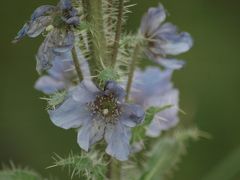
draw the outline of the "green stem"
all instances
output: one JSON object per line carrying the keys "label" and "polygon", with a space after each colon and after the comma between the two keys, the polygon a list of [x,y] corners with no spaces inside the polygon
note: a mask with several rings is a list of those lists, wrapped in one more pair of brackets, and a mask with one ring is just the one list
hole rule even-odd
{"label": "green stem", "polygon": [[121,180],[121,162],[119,162],[119,161],[112,158],[111,159],[111,160],[108,166],[108,172],[107,176],[109,179],[110,180]]}
{"label": "green stem", "polygon": [[83,80],[83,76],[81,71],[79,62],[77,54],[76,49],[77,48],[73,47],[72,52],[72,56],[74,65],[79,79],[79,83],[80,82]]}
{"label": "green stem", "polygon": [[138,56],[140,50],[140,46],[141,45],[137,44],[134,49],[133,55],[132,57],[132,61],[130,65],[129,73],[128,78],[126,89],[126,95],[125,100],[128,101],[130,92],[131,91],[131,87],[134,75],[135,68],[137,64]]}
{"label": "green stem", "polygon": [[107,49],[105,33],[104,33],[102,9],[102,0],[87,0],[86,6],[87,12],[87,20],[90,25],[89,42],[90,40],[90,48],[92,56],[90,60],[89,61],[91,72],[93,76],[97,75],[98,71],[103,69],[108,63],[107,62]]}
{"label": "green stem", "polygon": [[121,37],[122,23],[123,14],[124,6],[124,0],[119,0],[118,14],[117,21],[115,36],[114,45],[113,44],[112,58],[111,60],[113,68],[116,64],[118,51],[120,38]]}

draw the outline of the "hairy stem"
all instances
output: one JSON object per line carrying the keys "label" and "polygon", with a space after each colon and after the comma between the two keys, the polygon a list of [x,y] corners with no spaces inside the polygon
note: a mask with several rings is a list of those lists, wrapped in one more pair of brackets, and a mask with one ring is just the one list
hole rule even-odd
{"label": "hairy stem", "polygon": [[134,49],[134,50],[132,58],[132,62],[131,62],[129,71],[127,84],[126,89],[126,96],[125,98],[127,102],[129,100],[129,96],[131,89],[131,87],[134,75],[134,71],[137,63],[139,51],[140,51],[140,46],[141,45],[137,44]]}
{"label": "hairy stem", "polygon": [[80,83],[83,79],[83,76],[81,71],[79,62],[77,54],[76,49],[77,48],[73,47],[72,52],[72,56],[74,65],[78,76],[79,81]]}
{"label": "hairy stem", "polygon": [[116,64],[118,51],[120,38],[121,37],[122,23],[123,14],[124,6],[124,0],[119,0],[118,14],[117,18],[117,22],[115,36],[114,45],[113,43],[112,57],[111,61],[113,68]]}
{"label": "hairy stem", "polygon": [[87,18],[86,18],[90,26],[89,38],[90,42],[90,48],[92,56],[89,62],[90,67],[92,75],[95,76],[98,72],[98,71],[103,69],[104,67],[102,66],[107,66],[108,64],[107,59],[108,61],[107,56],[106,39],[103,27],[102,3],[102,0],[88,0],[86,4],[87,14]]}

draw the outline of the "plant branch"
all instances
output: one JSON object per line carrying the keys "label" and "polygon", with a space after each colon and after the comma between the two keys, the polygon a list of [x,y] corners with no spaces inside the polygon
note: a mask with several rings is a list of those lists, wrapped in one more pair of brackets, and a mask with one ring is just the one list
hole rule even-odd
{"label": "plant branch", "polygon": [[132,62],[131,62],[129,71],[127,84],[126,89],[126,95],[125,100],[128,101],[130,92],[131,91],[131,87],[134,75],[135,68],[137,64],[138,57],[140,49],[140,45],[139,44],[135,44],[137,45],[135,46],[132,58]]}
{"label": "plant branch", "polygon": [[89,63],[91,70],[92,75],[95,76],[100,69],[101,71],[104,67],[103,66],[108,64],[107,60],[107,56],[106,39],[103,27],[102,3],[102,0],[88,0],[86,4],[87,8],[87,13],[88,13],[86,18],[90,26],[89,39],[91,43],[90,44],[90,48],[92,55],[91,60],[90,58]]}
{"label": "plant branch", "polygon": [[115,36],[113,47],[112,53],[112,57],[111,62],[113,67],[115,66],[117,59],[118,50],[119,46],[120,36],[121,38],[122,22],[123,15],[124,5],[124,0],[119,0],[118,14],[117,18],[117,22]]}
{"label": "plant branch", "polygon": [[77,48],[73,47],[72,52],[72,56],[74,65],[78,76],[79,81],[80,83],[83,79],[83,76],[81,71],[79,62],[77,54],[76,49]]}

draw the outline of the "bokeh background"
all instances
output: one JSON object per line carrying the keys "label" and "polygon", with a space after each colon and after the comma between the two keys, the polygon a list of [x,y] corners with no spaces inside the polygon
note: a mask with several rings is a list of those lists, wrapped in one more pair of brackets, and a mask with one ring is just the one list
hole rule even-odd
{"label": "bokeh background", "polygon": [[[173,179],[180,180],[196,180],[201,179],[227,156],[234,151],[240,153],[240,105],[240,48],[240,1],[235,0],[160,0],[169,11],[170,16],[168,20],[178,25],[182,30],[190,32],[194,38],[195,44],[192,50],[179,57],[187,60],[187,66],[174,74],[174,82],[181,92],[181,108],[188,113],[180,118],[187,123],[194,123],[202,130],[208,132],[212,135],[212,139],[203,139],[188,146],[188,153],[180,164]],[[45,102],[39,98],[44,95],[34,90],[33,86],[38,76],[35,70],[35,54],[42,40],[41,36],[33,40],[27,38],[15,45],[11,44],[12,39],[36,7],[45,4],[56,4],[57,0],[40,0],[36,1],[28,0],[1,1],[0,20],[1,24],[0,35],[0,126],[0,163],[8,164],[9,160],[19,165],[31,167],[46,177],[51,174],[65,180],[69,179],[58,169],[45,169],[54,162],[51,158],[54,152],[64,156],[71,151],[78,152],[79,148],[76,142],[76,135],[74,131],[65,131],[56,127],[51,123],[45,110]],[[158,4],[159,0],[132,0],[138,5],[134,7],[127,26],[128,30],[135,31],[139,25],[142,14],[150,7]],[[236,172],[230,179],[240,179],[240,172]],[[232,168],[240,167],[239,163]],[[228,168],[232,169],[230,163]]]}

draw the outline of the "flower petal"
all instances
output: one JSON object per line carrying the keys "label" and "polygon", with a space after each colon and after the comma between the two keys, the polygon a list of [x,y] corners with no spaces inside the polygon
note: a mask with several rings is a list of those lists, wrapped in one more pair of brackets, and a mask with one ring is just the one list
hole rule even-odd
{"label": "flower petal", "polygon": [[86,104],[83,104],[76,101],[70,96],[57,108],[54,110],[50,110],[49,113],[51,121],[57,126],[66,129],[74,128],[78,128],[86,121],[90,121],[91,119],[91,115],[87,108]]}
{"label": "flower petal", "polygon": [[166,13],[164,8],[161,4],[156,8],[150,8],[147,13],[142,19],[141,23],[141,27],[140,27],[142,34],[148,36],[152,36],[156,31],[160,25],[165,19],[166,17]]}
{"label": "flower petal", "polygon": [[12,42],[15,43],[17,43],[19,41],[26,35],[29,28],[29,23],[25,23],[21,30],[17,33],[17,35]]}
{"label": "flower petal", "polygon": [[72,4],[71,0],[60,0],[59,5],[60,9],[63,10],[67,10],[72,8]]}
{"label": "flower petal", "polygon": [[30,22],[29,24],[29,28],[27,32],[27,34],[28,36],[33,38],[38,36],[39,35],[45,30],[47,26],[51,24],[52,20],[52,17],[50,16],[42,16],[35,19],[35,20]]}
{"label": "flower petal", "polygon": [[185,61],[174,59],[156,58],[158,59],[154,60],[156,62],[166,68],[169,69],[175,70],[180,69],[185,65]]}
{"label": "flower petal", "polygon": [[75,16],[73,17],[72,17],[66,20],[66,23],[70,25],[75,25],[76,26],[80,24],[80,20],[79,17]]}
{"label": "flower petal", "polygon": [[129,127],[134,127],[139,124],[143,122],[145,114],[145,113],[141,106],[133,104],[123,104],[121,108],[122,114],[120,118],[121,123]]}
{"label": "flower petal", "polygon": [[51,60],[53,57],[53,53],[51,51],[51,47],[49,45],[48,41],[48,37],[46,37],[46,38],[39,48],[38,52],[36,56],[37,66],[36,64],[36,69],[39,74],[40,74],[44,71],[50,69],[52,67]]}
{"label": "flower petal", "polygon": [[80,147],[86,151],[90,148],[90,146],[94,144],[103,138],[104,131],[105,127],[105,122],[99,119],[95,120],[91,119],[92,120],[85,121],[81,128],[79,129],[78,134],[78,140],[77,140]]}
{"label": "flower petal", "polygon": [[157,95],[165,92],[171,89],[173,85],[172,86],[171,79],[173,70],[167,70],[169,69],[163,70],[158,69],[160,68],[154,67],[149,67],[144,70],[144,71],[137,69],[134,74],[134,79],[131,90],[130,96],[134,103],[136,103],[142,106],[147,109],[148,108],[149,108],[147,104],[146,105],[146,100],[150,97],[155,96],[153,97],[157,98],[159,97]]}
{"label": "flower petal", "polygon": [[53,41],[55,42],[54,45],[55,43],[53,50],[56,52],[60,52],[60,53],[64,52],[69,51],[73,48],[74,44],[75,37],[73,32],[71,31],[66,32],[58,31],[57,33],[53,35]]}
{"label": "flower petal", "polygon": [[172,55],[177,55],[181,53],[183,53],[189,50],[193,45],[193,41],[190,34],[186,32],[180,32],[179,34],[177,27],[170,23],[166,23],[161,26],[156,34],[159,39],[159,42],[155,45],[157,46],[164,51],[164,53],[163,55],[167,54]]}
{"label": "flower petal", "polygon": [[154,97],[148,99],[148,104],[153,106],[162,107],[167,105],[171,105],[171,107],[164,110],[158,113],[154,116],[154,118],[147,131],[147,135],[152,137],[156,137],[160,135],[161,131],[166,130],[167,130],[173,127],[177,124],[179,120],[178,115],[179,107],[178,109],[179,94],[178,90],[174,89],[172,90],[165,92],[167,93],[160,95],[162,96],[158,98],[154,98]]}
{"label": "flower petal", "polygon": [[112,92],[118,99],[118,100],[122,102],[126,94],[123,88],[120,86],[114,81],[107,81],[104,88],[104,94],[106,95],[110,95]]}
{"label": "flower petal", "polygon": [[121,161],[124,161],[128,159],[128,156],[130,152],[129,142],[131,137],[131,132],[129,127],[127,127],[119,122],[114,125],[112,124],[108,124],[105,130],[105,136],[104,136],[107,143],[106,153],[107,153],[112,156]]}
{"label": "flower petal", "polygon": [[93,84],[93,82],[87,80],[83,80],[78,86],[76,86],[72,92],[72,96],[74,100],[82,103],[86,103],[94,100],[96,96],[97,92],[99,92],[98,88]]}
{"label": "flower petal", "polygon": [[56,7],[51,5],[41,5],[43,6],[38,7],[33,13],[31,16],[31,20],[33,21],[38,18],[42,16],[49,15],[55,11],[56,9]]}
{"label": "flower petal", "polygon": [[48,70],[48,74],[57,79],[63,79],[70,78],[67,80],[71,81],[73,79],[73,75],[75,72],[75,68],[73,66],[72,57],[70,52],[64,52],[66,53],[61,53],[58,55],[56,55],[52,61],[52,68]]}
{"label": "flower petal", "polygon": [[40,91],[44,92],[46,94],[51,94],[57,91],[64,89],[65,85],[64,82],[60,81],[57,80],[49,76],[43,76],[39,78],[35,84],[35,88]]}

